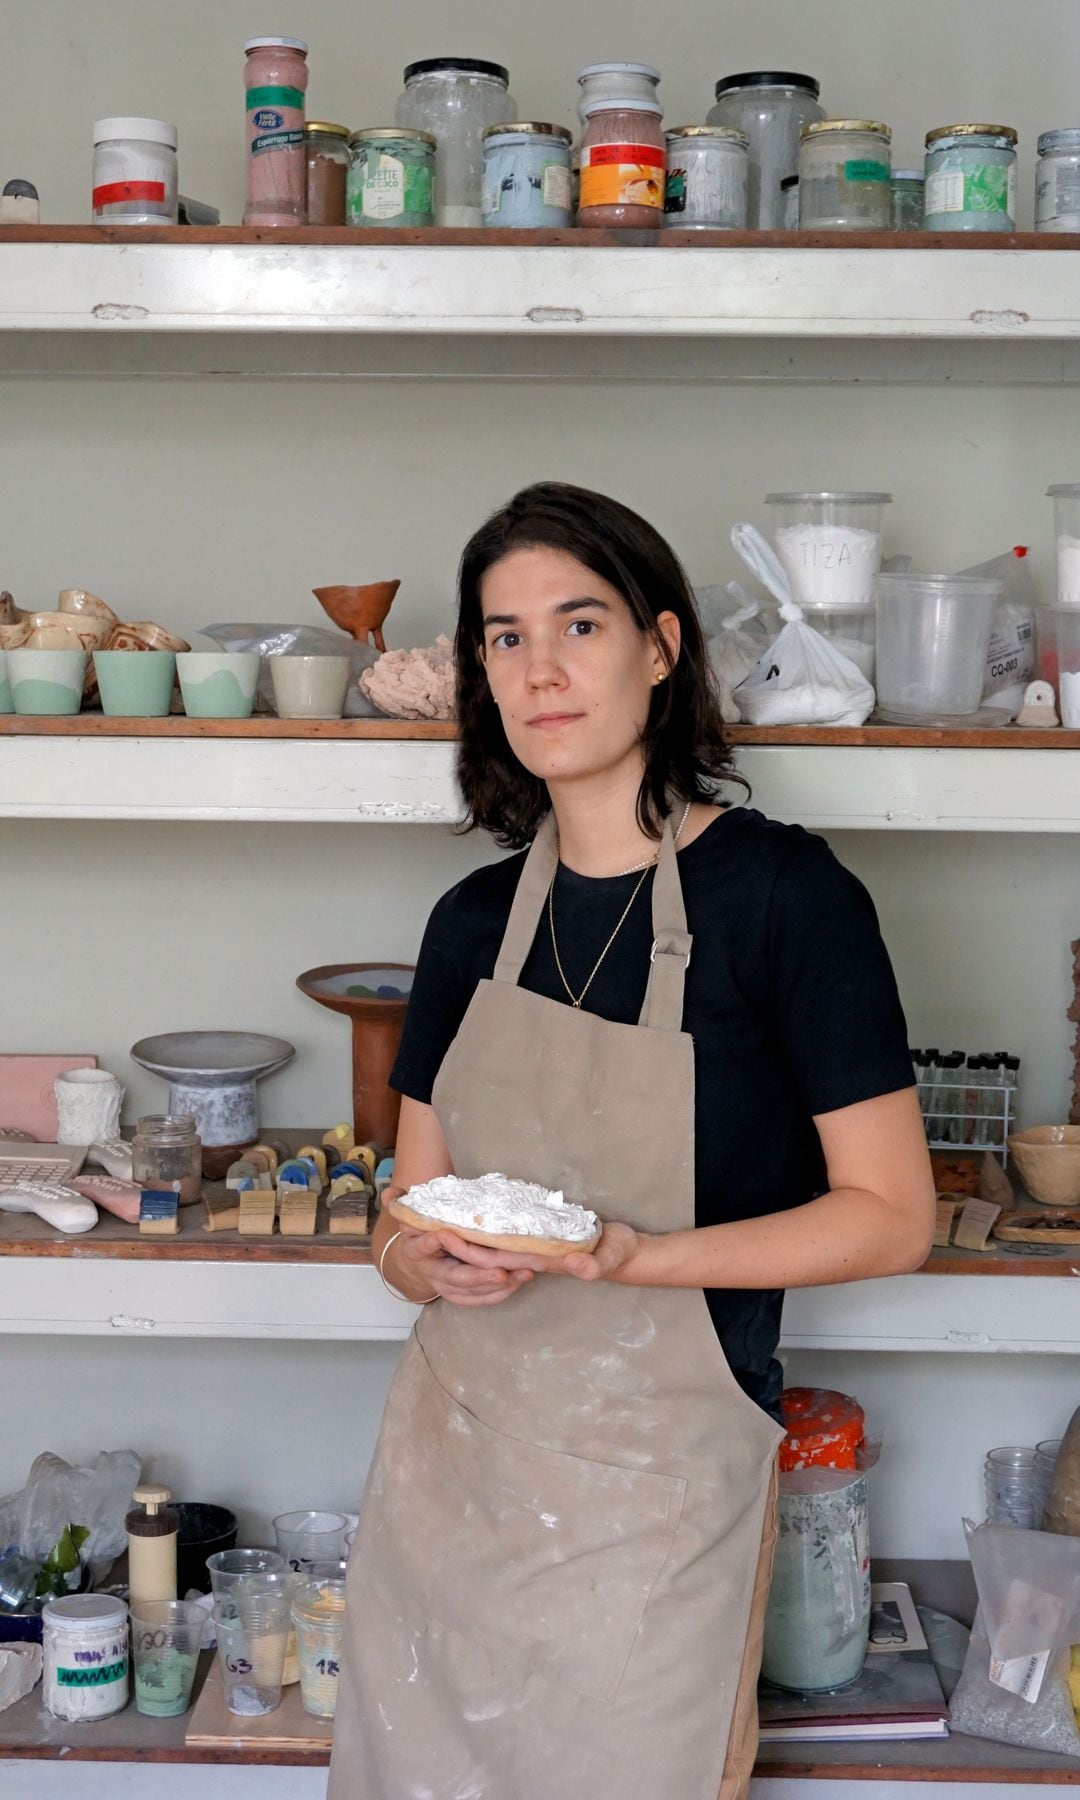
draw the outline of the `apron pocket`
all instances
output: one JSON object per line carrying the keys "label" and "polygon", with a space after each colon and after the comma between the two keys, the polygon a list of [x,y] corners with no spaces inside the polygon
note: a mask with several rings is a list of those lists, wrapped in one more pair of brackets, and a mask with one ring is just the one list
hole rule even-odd
{"label": "apron pocket", "polygon": [[682,1478],[622,1467],[532,1445],[489,1428],[444,1390],[424,1359],[443,1419],[443,1430],[423,1447],[428,1466],[440,1464],[445,1478],[445,1506],[436,1542],[425,1559],[431,1578],[427,1596],[432,1615],[466,1638],[501,1646],[508,1670],[516,1667],[523,1682],[534,1674],[572,1681],[579,1691],[608,1704],[614,1699],[653,1588],[672,1547],[687,1486]]}

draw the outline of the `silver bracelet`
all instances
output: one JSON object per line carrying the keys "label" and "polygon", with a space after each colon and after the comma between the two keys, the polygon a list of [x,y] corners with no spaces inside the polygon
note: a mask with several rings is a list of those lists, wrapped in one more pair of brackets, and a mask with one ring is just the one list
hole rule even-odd
{"label": "silver bracelet", "polygon": [[430,1298],[419,1302],[413,1301],[391,1285],[386,1279],[383,1269],[383,1263],[389,1249],[395,1241],[403,1235],[399,1229],[386,1242],[378,1260],[377,1271],[384,1287],[392,1296],[407,1304],[420,1305],[427,1305],[442,1297],[437,1293],[433,1294]]}

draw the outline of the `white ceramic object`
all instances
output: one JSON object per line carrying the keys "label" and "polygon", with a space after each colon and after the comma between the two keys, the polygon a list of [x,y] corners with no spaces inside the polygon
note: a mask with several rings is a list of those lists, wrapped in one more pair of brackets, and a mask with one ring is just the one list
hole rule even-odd
{"label": "white ceramic object", "polygon": [[279,655],[269,659],[277,716],[284,718],[340,719],[342,715],[349,681],[350,663],[348,656],[301,656]]}
{"label": "white ceramic object", "polygon": [[131,1047],[132,1060],[169,1082],[168,1113],[195,1115],[197,1131],[204,1147],[251,1143],[258,1135],[256,1082],[285,1064],[295,1055],[295,1047],[285,1040],[267,1035],[240,1031],[180,1031],[145,1038]]}
{"label": "white ceramic object", "polygon": [[15,713],[36,716],[61,716],[77,714],[81,706],[88,659],[87,651],[79,649],[48,649],[20,647],[6,650],[8,677]]}
{"label": "white ceramic object", "polygon": [[259,652],[191,651],[177,655],[177,668],[185,711],[189,717],[224,718],[247,718],[253,710],[261,661]]}
{"label": "white ceramic object", "polygon": [[12,1643],[0,1645],[0,1712],[32,1692],[41,1677],[43,1664],[43,1653],[40,1645],[28,1643]]}
{"label": "white ceramic object", "polygon": [[0,1211],[15,1213],[34,1213],[50,1226],[68,1235],[77,1235],[92,1229],[98,1221],[97,1207],[91,1202],[80,1197],[68,1189],[44,1183],[27,1182],[15,1187],[0,1190]]}
{"label": "white ceramic object", "polygon": [[95,1141],[89,1144],[87,1151],[87,1161],[103,1169],[112,1177],[119,1180],[130,1181],[132,1177],[132,1149],[131,1142],[115,1137],[107,1141]]}
{"label": "white ceramic object", "polygon": [[116,1076],[103,1069],[78,1069],[61,1073],[55,1078],[54,1085],[58,1111],[57,1141],[62,1144],[85,1145],[119,1138],[121,1106],[125,1090]]}

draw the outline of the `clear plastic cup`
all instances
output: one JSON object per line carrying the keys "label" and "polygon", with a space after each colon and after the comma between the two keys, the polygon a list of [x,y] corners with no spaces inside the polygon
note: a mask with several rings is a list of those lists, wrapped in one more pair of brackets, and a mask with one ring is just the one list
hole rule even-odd
{"label": "clear plastic cup", "polygon": [[304,1710],[315,1717],[333,1718],[335,1714],[345,1615],[345,1584],[343,1580],[313,1580],[306,1582],[293,1599],[292,1610],[299,1654],[301,1697]]}
{"label": "clear plastic cup", "polygon": [[260,1716],[274,1710],[280,1702],[287,1635],[287,1624],[280,1605],[255,1609],[244,1619],[229,1600],[215,1604],[213,1618],[227,1706],[234,1715],[247,1717]]}
{"label": "clear plastic cup", "polygon": [[877,630],[875,687],[880,708],[917,720],[939,715],[962,716],[978,711],[982,697],[994,611],[1003,591],[1001,583],[972,577],[884,573],[876,581]]}
{"label": "clear plastic cup", "polygon": [[874,602],[874,580],[881,565],[883,509],[893,497],[885,492],[774,492],[767,495],[776,550],[799,604],[810,608],[870,607]]}
{"label": "clear plastic cup", "polygon": [[321,1511],[295,1511],[280,1515],[273,1520],[278,1550],[292,1569],[307,1573],[308,1565],[316,1561],[325,1561],[340,1557],[344,1550],[344,1539],[348,1521],[343,1514]]}
{"label": "clear plastic cup", "polygon": [[206,1565],[210,1576],[211,1588],[216,1600],[229,1596],[239,1582],[256,1574],[285,1572],[286,1561],[279,1551],[261,1547],[257,1548],[234,1549],[215,1553],[208,1558]]}
{"label": "clear plastic cup", "polygon": [[1044,1440],[1035,1446],[1035,1480],[1037,1497],[1038,1523],[1040,1527],[1053,1480],[1058,1456],[1063,1440]]}
{"label": "clear plastic cup", "polygon": [[1046,494],[1054,500],[1055,531],[1057,552],[1057,597],[1059,606],[1070,606],[1080,608],[1080,483],[1052,484]]}
{"label": "clear plastic cup", "polygon": [[245,1578],[236,1585],[229,1597],[243,1618],[256,1605],[264,1605],[274,1596],[282,1608],[286,1619],[287,1638],[282,1676],[282,1687],[295,1685],[300,1677],[297,1643],[290,1610],[292,1599],[306,1577],[298,1572],[286,1569],[255,1574]]}
{"label": "clear plastic cup", "polygon": [[1043,677],[1053,681],[1058,691],[1061,724],[1068,729],[1080,729],[1080,606],[1059,605],[1039,608],[1039,674],[1044,675],[1043,664],[1048,648],[1052,657],[1053,673]]}
{"label": "clear plastic cup", "polygon": [[1042,1505],[1040,1501],[1035,1449],[1030,1447],[1004,1446],[990,1450],[986,1457],[984,1472],[988,1522],[1008,1524],[1027,1529],[1037,1529],[1041,1521]]}
{"label": "clear plastic cup", "polygon": [[192,1601],[142,1601],[131,1614],[135,1703],[137,1711],[151,1717],[166,1718],[183,1714],[190,1706],[197,1661],[207,1619],[206,1608]]}

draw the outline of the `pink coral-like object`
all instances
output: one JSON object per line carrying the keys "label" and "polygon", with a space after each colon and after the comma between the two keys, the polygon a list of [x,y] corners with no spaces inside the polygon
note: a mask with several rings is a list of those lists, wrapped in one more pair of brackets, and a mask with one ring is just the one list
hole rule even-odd
{"label": "pink coral-like object", "polygon": [[383,712],[396,718],[449,720],[456,716],[456,688],[452,641],[441,633],[431,647],[391,650],[381,655],[373,666],[360,674],[360,685],[364,693]]}

